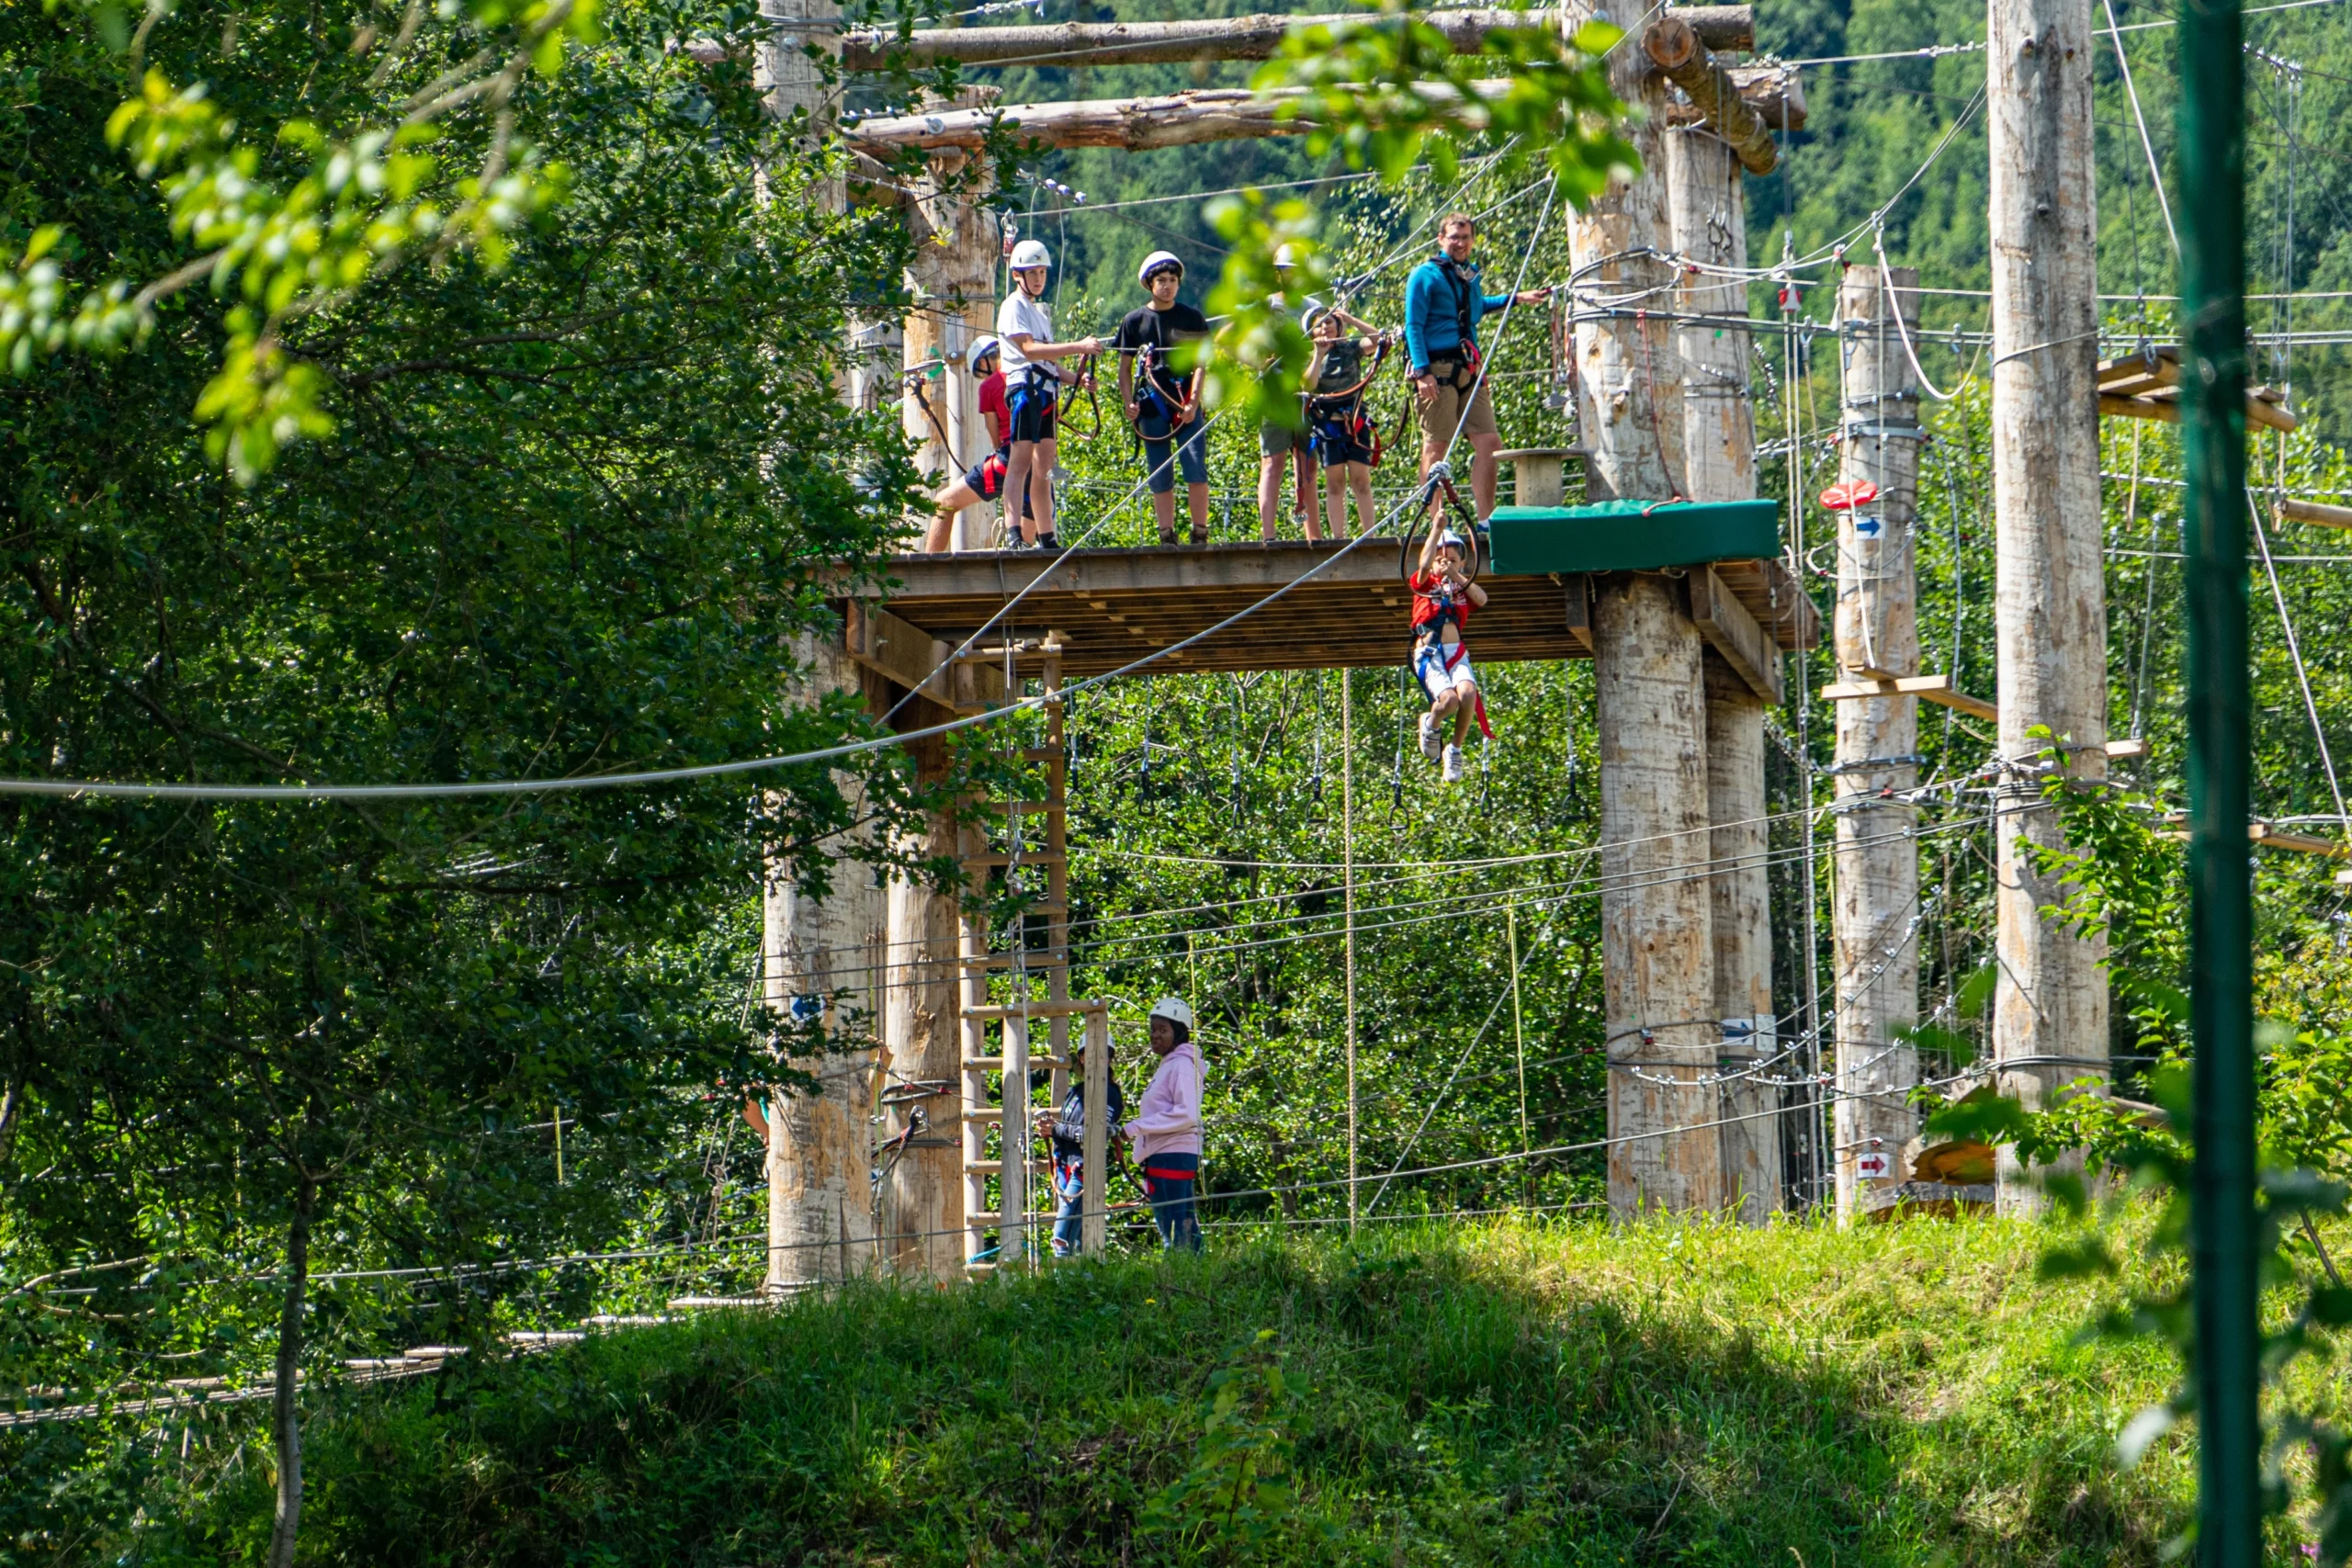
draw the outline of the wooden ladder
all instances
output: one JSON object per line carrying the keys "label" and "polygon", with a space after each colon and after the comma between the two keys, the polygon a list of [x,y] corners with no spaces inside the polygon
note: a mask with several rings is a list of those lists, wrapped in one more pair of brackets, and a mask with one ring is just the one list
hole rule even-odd
{"label": "wooden ladder", "polygon": [[[962,1048],[966,1257],[968,1270],[985,1271],[1042,1256],[1052,1221],[1051,1184],[1031,1180],[1052,1164],[1032,1153],[1033,1070],[1049,1069],[1047,1105],[1058,1110],[1069,1088],[1071,1020],[1081,1020],[1089,1091],[1083,1148],[1085,1181],[1081,1249],[1099,1252],[1106,1239],[1107,1096],[1099,1087],[1110,1079],[1107,1002],[1071,999],[1069,988],[1068,842],[1065,798],[1067,762],[1060,639],[1051,633],[1040,647],[1014,643],[964,654],[958,662],[1015,670],[1007,700],[1018,700],[1034,667],[1043,702],[1044,744],[1021,746],[1019,718],[1002,725],[1008,756],[1036,786],[976,810],[968,805],[958,835],[958,856],[978,896],[998,881],[1023,903],[1007,949],[991,945],[996,930],[986,909],[967,898],[960,918],[957,998]],[[1046,924],[1044,947],[1028,946],[1030,919],[1040,915]],[[1032,1026],[1046,1024],[1046,1050],[1033,1055]],[[998,1132],[993,1157],[989,1147],[991,1126]]]}

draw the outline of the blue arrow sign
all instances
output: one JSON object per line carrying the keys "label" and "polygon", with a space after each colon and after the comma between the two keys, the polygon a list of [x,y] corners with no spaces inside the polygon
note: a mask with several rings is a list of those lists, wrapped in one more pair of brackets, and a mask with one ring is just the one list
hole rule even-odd
{"label": "blue arrow sign", "polygon": [[1883,517],[1872,515],[1856,515],[1853,520],[1854,531],[1862,538],[1877,539],[1885,526]]}

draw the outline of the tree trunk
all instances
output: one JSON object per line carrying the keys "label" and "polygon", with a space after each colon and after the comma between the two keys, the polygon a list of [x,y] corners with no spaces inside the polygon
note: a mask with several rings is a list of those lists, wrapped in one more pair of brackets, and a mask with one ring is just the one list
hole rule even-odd
{"label": "tree trunk", "polygon": [[[2089,0],[1993,0],[1987,33],[1993,344],[1992,438],[1997,531],[1996,618],[1999,753],[2010,762],[1996,795],[1996,984],[1992,1043],[2000,1088],[2030,1107],[2043,1106],[2061,1084],[2107,1072],[2109,1021],[2102,944],[2066,934],[2042,912],[2064,894],[2059,880],[2034,870],[2030,847],[2064,844],[2056,812],[2041,799],[2045,760],[2077,780],[2103,780],[2107,667],[2097,408],[2092,11]],[[2000,1209],[2016,1213],[2038,1208],[2039,1193],[2007,1150],[2002,1152]],[[2059,762],[2034,730],[2046,729],[2064,750]]]}
{"label": "tree trunk", "polygon": [[[1309,26],[1383,20],[1377,14],[1339,15],[1261,15],[1168,21],[933,28],[916,28],[903,43],[887,31],[852,33],[843,43],[842,66],[851,71],[883,70],[896,53],[911,65],[952,60],[969,64],[1001,62],[1049,63],[1055,55],[1083,56],[1068,63],[1090,68],[1112,65],[1272,59],[1293,32]],[[1528,27],[1541,13],[1487,9],[1422,12],[1417,19],[1439,29],[1457,53],[1478,53],[1488,29]],[[1744,51],[1754,48],[1753,7],[1742,5],[1679,7],[1674,11],[1710,49]]]}
{"label": "tree trunk", "polygon": [[[886,1141],[906,1140],[884,1183],[881,1231],[889,1269],[900,1279],[947,1282],[964,1278],[961,1147],[963,1072],[956,998],[960,932],[956,897],[922,883],[898,876],[888,886],[884,1037],[898,1087],[939,1086],[944,1090],[912,1100],[888,1113],[882,1132]],[[957,852],[957,829],[944,813],[934,815],[919,852],[932,858]],[[944,741],[934,738],[919,744],[919,764],[928,780],[945,769]]]}
{"label": "tree trunk", "polygon": [[[783,866],[771,867],[763,901],[763,994],[770,1010],[819,1030],[828,1048],[804,1065],[819,1081],[812,1089],[776,1094],[768,1109],[769,1289],[839,1279],[870,1262],[873,1246],[871,1193],[874,1052],[848,1043],[871,1038],[876,1027],[884,900],[871,870],[845,847],[832,869],[831,889],[819,897],[804,894]],[[813,703],[835,690],[863,690],[864,679],[836,637],[808,635],[793,639],[798,700]]]}
{"label": "tree trunk", "polygon": [[[1778,1032],[1772,993],[1768,829],[1764,773],[1764,701],[1712,650],[1704,658],[1708,795],[1713,876],[1709,880],[1715,1014],[1723,1024],[1721,1059],[1724,1071],[1747,1073],[1724,1081],[1719,1111],[1726,1197],[1745,1223],[1758,1224],[1782,1205],[1782,1167],[1778,1068],[1762,1065],[1774,1054]],[[1676,329],[1684,426],[1683,493],[1696,501],[1753,499],[1757,491],[1754,421],[1748,389],[1749,334],[1719,322],[1747,316],[1747,285],[1741,279],[1686,273],[1677,289],[1679,313],[1714,321],[1686,321]],[[1705,131],[1670,129],[1662,136],[1673,249],[1695,260],[1736,271],[1747,263],[1744,183],[1740,164],[1719,139]]]}
{"label": "tree trunk", "polygon": [[[1838,1097],[1834,1112],[1838,1215],[1848,1223],[1890,1202],[1908,1173],[1904,1157],[1919,1122],[1906,1095],[1917,1080],[1917,1050],[1901,1036],[1917,1021],[1919,902],[1916,807],[1886,795],[1917,786],[1917,697],[1883,696],[1836,703],[1834,1013]],[[1916,338],[1919,308],[1915,269],[1893,269],[1895,288],[1887,291],[1876,266],[1860,266],[1845,276],[1839,297],[1843,435],[1841,480],[1872,483],[1877,500],[1838,514],[1838,585],[1834,637],[1841,673],[1918,674],[1914,526],[1919,445],[1918,394],[1894,313]]]}
{"label": "tree trunk", "polygon": [[276,1514],[266,1562],[269,1568],[292,1568],[302,1503],[301,1455],[299,1397],[311,1231],[318,1191],[317,1180],[305,1171],[299,1178],[287,1248],[287,1284],[281,1309],[277,1348],[272,1417],[277,1469]]}
{"label": "tree trunk", "polygon": [[[947,152],[933,159],[933,181],[908,204],[908,217],[918,243],[907,280],[918,307],[904,319],[904,367],[920,377],[919,390],[907,391],[903,402],[904,431],[916,447],[916,467],[942,486],[954,481],[991,450],[987,426],[978,407],[978,378],[971,374],[967,357],[969,344],[993,329],[995,269],[1001,252],[999,226],[982,190],[964,189],[943,195],[938,186],[964,172],[965,156]],[[986,547],[985,502],[960,513],[950,547],[961,550]],[[973,89],[958,96],[959,107],[993,98],[994,89]]]}
{"label": "tree trunk", "polygon": [[[1715,1019],[1708,863],[1711,854],[1702,639],[1684,604],[1682,583],[1657,573],[1624,573],[1600,580],[1593,612],[1597,711],[1601,759],[1602,931],[1609,1067],[1609,1196],[1613,1212],[1715,1210],[1724,1200],[1715,1072],[1722,1034]],[[1668,311],[1633,319],[1600,303],[1611,296],[1669,295],[1675,285],[1662,147],[1666,90],[1637,49],[1619,48],[1608,60],[1611,89],[1646,113],[1626,129],[1646,173],[1632,184],[1618,180],[1567,220],[1577,284],[1578,426],[1592,498],[1668,499],[1680,489],[1682,409]],[[1572,29],[1593,14],[1589,5],[1570,4],[1562,19]]]}
{"label": "tree trunk", "polygon": [[4,1089],[0,1089],[0,1168],[5,1168],[10,1160],[28,1091],[28,1083],[23,1076],[10,1077]]}

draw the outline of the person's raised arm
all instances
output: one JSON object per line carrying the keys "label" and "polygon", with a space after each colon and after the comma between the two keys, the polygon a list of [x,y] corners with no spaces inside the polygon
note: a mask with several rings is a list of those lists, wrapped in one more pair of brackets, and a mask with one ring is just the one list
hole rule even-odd
{"label": "person's raised arm", "polygon": [[1446,525],[1446,513],[1442,507],[1432,507],[1426,536],[1419,558],[1418,574],[1428,574],[1432,571],[1439,539]]}

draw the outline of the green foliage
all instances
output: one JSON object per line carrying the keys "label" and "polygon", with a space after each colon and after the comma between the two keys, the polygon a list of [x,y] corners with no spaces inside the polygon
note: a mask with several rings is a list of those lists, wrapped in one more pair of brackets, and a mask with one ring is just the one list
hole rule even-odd
{"label": "green foliage", "polygon": [[[1283,112],[1313,118],[1308,146],[1317,158],[1338,152],[1351,168],[1374,170],[1391,186],[1400,184],[1425,156],[1442,182],[1457,176],[1463,147],[1480,141],[1491,145],[1505,174],[1540,163],[1551,169],[1555,192],[1581,207],[1617,177],[1637,173],[1639,158],[1616,130],[1626,110],[1610,88],[1601,57],[1624,36],[1608,23],[1589,23],[1566,41],[1537,17],[1529,26],[1489,30],[1478,51],[1457,55],[1442,31],[1392,6],[1376,21],[1309,25],[1285,35],[1283,50],[1251,79],[1260,91],[1300,93]],[[1331,276],[1316,245],[1315,211],[1301,199],[1269,206],[1260,191],[1211,203],[1206,214],[1228,251],[1209,308],[1234,320],[1218,337],[1212,395],[1251,423],[1297,425],[1299,382],[1312,351],[1296,318],[1297,299]],[[1273,258],[1286,245],[1300,258],[1295,277],[1279,278]],[[1498,94],[1482,90],[1496,78],[1508,84]]]}
{"label": "green foliage", "polygon": [[1295,1483],[1299,1393],[1285,1377],[1277,1330],[1262,1329],[1208,1376],[1201,1406],[1201,1438],[1190,1468],[1150,1500],[1143,1517],[1144,1529],[1174,1529],[1187,1543],[1207,1547],[1219,1562],[1261,1553],[1285,1540],[1297,1527],[1299,1511]]}
{"label": "green foliage", "polygon": [[[1634,1562],[1936,1563],[2115,1563],[2147,1568],[2185,1515],[2195,1458],[2188,1443],[2161,1439],[2133,1472],[2114,1472],[2106,1435],[2165,1388],[2166,1359],[2145,1342],[2077,1342],[2075,1326],[2149,1281],[2129,1258],[2122,1280],[2034,1280],[2039,1227],[1928,1221],[1844,1234],[1826,1224],[1368,1227],[1358,1245],[1227,1237],[1206,1258],[1066,1268],[947,1292],[861,1287],[768,1310],[595,1336],[585,1346],[492,1365],[458,1382],[323,1393],[311,1457],[316,1555],[420,1563],[676,1565],[887,1560],[907,1568],[1085,1562],[1169,1568],[1216,1559],[1180,1533],[1140,1529],[1153,1498],[1191,1471],[1203,1448],[1204,1381],[1275,1329],[1291,1405],[1295,1529],[1225,1554],[1234,1563],[1607,1565]],[[262,1484],[232,1461],[239,1417],[224,1410],[197,1422],[179,1503],[138,1533],[148,1562],[210,1558],[267,1515]]]}
{"label": "green foliage", "polygon": [[[93,253],[80,257],[97,274],[68,322],[60,268],[41,259],[72,231],[54,222],[36,231],[0,300],[0,345],[17,376],[65,345],[117,351],[154,331],[156,304],[202,279],[245,300],[224,317],[227,340],[220,368],[195,402],[196,416],[211,427],[207,450],[250,487],[288,443],[333,430],[320,370],[295,358],[279,340],[289,318],[327,309],[422,248],[439,258],[468,248],[494,271],[507,259],[511,234],[564,198],[570,172],[514,136],[514,96],[529,73],[554,78],[569,47],[600,39],[594,0],[486,0],[438,6],[429,25],[418,0],[378,63],[365,64],[379,30],[372,21],[358,28],[341,64],[336,131],[299,115],[279,123],[274,142],[311,167],[282,186],[270,175],[275,153],[239,137],[240,124],[205,79],[176,86],[159,67],[138,70],[152,31],[172,8],[152,6],[134,38],[118,42],[112,8],[83,6],[101,45],[126,49],[138,89],[106,118],[106,139],[162,197],[173,237],[203,254],[141,286],[129,273],[145,258]],[[465,108],[492,119],[472,168],[451,176],[425,145],[436,140],[436,121]],[[453,44],[475,46],[472,59],[435,74],[428,62]]]}
{"label": "green foliage", "polygon": [[[2308,1517],[2321,1568],[2337,1568],[2352,1557],[2352,1426],[2318,1407],[2291,1380],[2298,1360],[2331,1360],[2336,1352],[2335,1331],[2352,1325],[2352,1295],[2322,1248],[2317,1221],[2344,1214],[2348,1188],[2312,1170],[2285,1166],[2266,1151],[2257,1177],[2256,1252],[2258,1287],[2268,1300],[2257,1355],[2265,1393],[2265,1506],[2271,1516],[2286,1516],[2307,1475]],[[2109,1340],[2157,1339],[2168,1345],[2185,1370],[2194,1365],[2195,1278],[2183,1266],[2190,1242],[2193,1151],[2187,1138],[2193,1079],[2173,1068],[2154,1080],[2166,1122],[2162,1135],[2112,1142],[2098,1154],[2128,1179],[2130,1194],[2155,1197],[2162,1204],[2158,1221],[2132,1238],[2153,1288],[2143,1285],[2097,1320],[2096,1333]],[[2014,1142],[2029,1163],[2081,1145],[2081,1127],[2066,1125],[2065,1112],[2040,1117],[2003,1099],[1930,1121],[1935,1133],[1968,1126]],[[2037,1269],[2043,1280],[2121,1279],[2128,1270],[2113,1237],[2132,1200],[2120,1191],[2101,1202],[2104,1220],[2046,1249]],[[2192,1383],[2183,1380],[2167,1399],[2142,1409],[2117,1438],[2118,1457],[2126,1467],[2138,1463],[2154,1440],[2197,1408]],[[2080,1180],[2054,1175],[2044,1181],[2061,1213],[2081,1218],[2088,1207]],[[2289,1227],[2299,1229],[2324,1265],[2321,1272],[2305,1273],[2289,1251]],[[2307,1451],[2308,1470],[2290,1461]]]}

